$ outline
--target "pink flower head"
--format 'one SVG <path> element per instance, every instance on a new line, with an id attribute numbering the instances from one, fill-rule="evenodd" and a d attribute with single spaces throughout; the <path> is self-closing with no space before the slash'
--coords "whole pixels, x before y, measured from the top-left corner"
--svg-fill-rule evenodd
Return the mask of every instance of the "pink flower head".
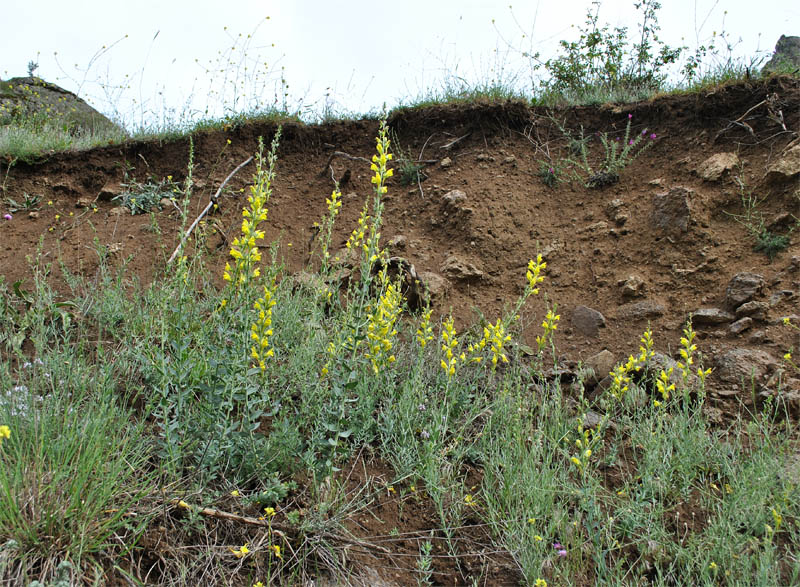
<path id="1" fill-rule="evenodd" d="M 568 552 L 564 549 L 560 549 L 562 550 L 558 550 L 557 554 L 561 557 L 566 557 L 567 553 Z"/>
<path id="2" fill-rule="evenodd" d="M 632 116 L 633 117 L 631 113 L 629 113 L 628 116 L 629 121 L 631 118 L 632 120 Z"/>
<path id="3" fill-rule="evenodd" d="M 559 542 L 554 542 L 552 545 L 554 549 L 559 550 L 563 549 L 563 547 L 561 543 Z"/>
<path id="4" fill-rule="evenodd" d="M 644 130 L 643 129 L 641 133 L 643 137 L 645 134 L 646 136 L 646 129 L 645 129 Z"/>
<path id="5" fill-rule="evenodd" d="M 656 133 L 652 133 L 650 136 L 650 139 L 655 140 L 657 137 Z"/>
<path id="6" fill-rule="evenodd" d="M 631 145 L 635 144 L 634 143 L 634 140 L 632 139 L 630 139 L 628 144 Z"/>
<path id="7" fill-rule="evenodd" d="M 10 213 L 6 213 L 3 217 L 4 217 L 4 219 L 9 221 L 12 220 L 13 217 L 12 216 Z"/>

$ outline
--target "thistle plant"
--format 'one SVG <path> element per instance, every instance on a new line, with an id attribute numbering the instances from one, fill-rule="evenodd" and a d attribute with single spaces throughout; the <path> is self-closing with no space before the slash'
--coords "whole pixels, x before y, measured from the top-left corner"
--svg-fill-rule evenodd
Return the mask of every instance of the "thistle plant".
<path id="1" fill-rule="evenodd" d="M 588 188 L 600 188 L 617 183 L 621 172 L 631 163 L 648 149 L 652 147 L 658 136 L 654 133 L 648 134 L 647 129 L 632 135 L 631 130 L 633 115 L 629 113 L 623 137 L 610 138 L 608 133 L 596 133 L 604 149 L 603 158 L 596 170 L 589 161 L 589 142 L 585 136 L 582 127 L 579 140 L 573 139 L 569 133 L 562 128 L 561 130 L 576 148 L 577 152 L 577 159 L 571 157 L 565 160 L 573 168 L 575 176 L 582 181 Z"/>

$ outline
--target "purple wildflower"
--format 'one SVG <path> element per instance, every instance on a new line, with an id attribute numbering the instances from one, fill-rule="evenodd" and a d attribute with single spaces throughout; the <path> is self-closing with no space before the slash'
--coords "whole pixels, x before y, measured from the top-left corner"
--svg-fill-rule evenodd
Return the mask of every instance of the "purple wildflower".
<path id="1" fill-rule="evenodd" d="M 563 549 L 563 547 L 561 543 L 559 542 L 554 542 L 552 545 L 554 549 L 559 550 Z"/>
<path id="2" fill-rule="evenodd" d="M 656 133 L 652 133 L 650 136 L 650 139 L 655 140 L 657 137 Z"/>
<path id="3" fill-rule="evenodd" d="M 631 145 L 635 144 L 634 143 L 634 140 L 632 139 L 630 139 L 628 144 Z"/>
<path id="4" fill-rule="evenodd" d="M 4 219 L 8 221 L 12 220 L 13 217 L 12 216 L 10 213 L 6 213 L 3 217 L 4 217 Z"/>
<path id="5" fill-rule="evenodd" d="M 551 166 L 548 171 L 550 174 L 554 174 L 554 170 Z"/>
<path id="6" fill-rule="evenodd" d="M 567 553 L 568 552 L 564 549 L 560 549 L 562 550 L 558 550 L 557 554 L 561 557 L 566 557 Z"/>
<path id="7" fill-rule="evenodd" d="M 643 129 L 641 133 L 643 137 L 645 134 L 646 136 L 646 129 L 645 129 L 644 130 Z"/>
<path id="8" fill-rule="evenodd" d="M 631 120 L 633 116 L 630 112 L 628 115 L 628 119 Z"/>

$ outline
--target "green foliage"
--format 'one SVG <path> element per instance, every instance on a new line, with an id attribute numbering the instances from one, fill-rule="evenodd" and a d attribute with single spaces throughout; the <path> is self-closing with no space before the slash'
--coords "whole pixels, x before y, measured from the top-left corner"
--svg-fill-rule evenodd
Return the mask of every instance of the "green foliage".
<path id="1" fill-rule="evenodd" d="M 633 7 L 642 13 L 637 40 L 630 42 L 627 28 L 599 24 L 599 14 L 601 2 L 595 0 L 587 11 L 585 23 L 579 29 L 580 35 L 577 41 L 560 41 L 563 55 L 547 60 L 543 65 L 552 78 L 546 84 L 547 90 L 578 100 L 599 90 L 606 94 L 622 91 L 634 94 L 661 89 L 666 78 L 665 68 L 678 60 L 684 48 L 673 48 L 663 43 L 658 36 L 659 27 L 657 17 L 661 4 L 654 0 L 636 0 Z"/>
<path id="2" fill-rule="evenodd" d="M 156 208 L 161 210 L 161 199 L 167 199 L 174 200 L 181 191 L 180 187 L 170 176 L 157 181 L 151 179 L 142 183 L 135 180 L 130 180 L 121 184 L 124 189 L 122 193 L 113 199 L 120 201 L 121 205 L 129 209 L 132 215 L 147 213 Z"/>
<path id="3" fill-rule="evenodd" d="M 582 126 L 578 137 L 574 137 L 570 131 L 566 129 L 554 117 L 550 118 L 559 128 L 567 141 L 570 154 L 563 162 L 564 166 L 570 168 L 574 176 L 579 179 L 589 188 L 600 188 L 617 183 L 621 172 L 632 162 L 653 145 L 657 137 L 655 133 L 647 134 L 647 129 L 643 129 L 640 133 L 635 133 L 632 137 L 631 128 L 633 114 L 628 114 L 625 130 L 622 136 L 611 138 L 607 132 L 595 134 L 603 148 L 602 158 L 595 164 L 590 154 L 591 137 L 585 135 Z"/>

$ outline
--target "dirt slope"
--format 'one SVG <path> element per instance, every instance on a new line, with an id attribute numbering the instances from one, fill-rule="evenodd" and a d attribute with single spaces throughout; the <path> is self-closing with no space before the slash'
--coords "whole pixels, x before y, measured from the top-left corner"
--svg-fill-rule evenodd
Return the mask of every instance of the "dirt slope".
<path id="1" fill-rule="evenodd" d="M 785 156 L 800 127 L 800 81 L 776 77 L 770 81 L 739 84 L 685 96 L 669 96 L 634 105 L 582 107 L 551 113 L 569 129 L 585 128 L 594 156 L 603 151 L 594 132 L 620 136 L 631 113 L 633 133 L 656 133 L 654 145 L 624 171 L 618 184 L 591 190 L 574 181 L 548 188 L 537 175 L 544 148 L 556 158 L 567 156 L 567 142 L 543 109 L 530 109 L 519 103 L 438 107 L 397 113 L 389 120 L 403 151 L 427 162 L 427 179 L 419 185 L 402 187 L 396 174 L 387 196 L 383 242 L 394 242 L 392 253 L 407 259 L 436 286 L 435 306 L 440 314 L 452 311 L 461 327 L 474 322 L 479 312 L 492 321 L 523 289 L 527 260 L 543 252 L 549 268 L 543 291 L 562 317 L 556 341 L 567 376 L 582 362 L 606 348 L 618 361 L 638 347 L 638 338 L 650 323 L 658 350 L 673 355 L 688 314 L 706 308 L 720 311 L 695 320 L 699 347 L 715 370 L 711 378 L 712 398 L 727 412 L 751 394 L 737 394 L 740 377 L 754 369 L 759 386 L 778 376 L 782 353 L 800 342 L 781 322 L 781 317 L 800 314 L 800 247 L 797 236 L 772 260 L 753 250 L 754 239 L 733 215 L 744 213 L 736 177 L 740 176 L 762 202 L 758 209 L 774 232 L 783 234 L 800 214 L 800 176 L 765 178 L 766 170 Z M 20 163 L 8 169 L 3 196 L 22 201 L 25 194 L 41 195 L 41 208 L 30 217 L 22 211 L 0 225 L 0 272 L 8 284 L 31 275 L 26 255 L 34 254 L 41 238 L 44 262 L 62 260 L 68 269 L 92 275 L 99 263 L 96 242 L 107 248 L 116 263 L 126 262 L 128 273 L 146 281 L 159 271 L 175 246 L 179 217 L 174 208 L 156 213 L 158 231 L 146 214 L 133 216 L 112 200 L 126 174 L 139 180 L 185 177 L 189 153 L 188 138 L 170 142 L 147 141 L 77 153 L 57 154 L 34 166 Z M 304 269 L 313 235 L 333 185 L 327 164 L 336 151 L 367 159 L 373 154 L 377 120 L 312 125 L 285 124 L 268 225 L 268 238 L 281 239 L 280 251 L 291 273 Z M 194 136 L 194 192 L 190 216 L 194 218 L 230 171 L 254 152 L 258 135 L 271 139 L 274 126 L 252 124 Z M 237 191 L 250 181 L 252 165 L 234 178 L 217 214 L 206 224 L 204 241 L 219 275 L 228 254 L 222 233 L 232 238 L 238 228 L 243 198 Z M 336 155 L 331 164 L 336 178 L 349 177 L 333 248 L 343 245 L 371 188 L 368 163 Z M 697 168 L 717 153 L 735 153 L 741 163 L 715 180 L 703 179 Z M 545 297 L 539 297 L 525 317 L 524 338 L 533 345 L 544 311 Z M 800 395 L 800 382 L 794 378 L 784 390 Z M 67 291 L 55 264 L 52 280 Z M 744 272 L 757 275 L 740 277 L 726 296 L 731 279 Z M 459 189 L 463 196 L 446 195 Z"/>

